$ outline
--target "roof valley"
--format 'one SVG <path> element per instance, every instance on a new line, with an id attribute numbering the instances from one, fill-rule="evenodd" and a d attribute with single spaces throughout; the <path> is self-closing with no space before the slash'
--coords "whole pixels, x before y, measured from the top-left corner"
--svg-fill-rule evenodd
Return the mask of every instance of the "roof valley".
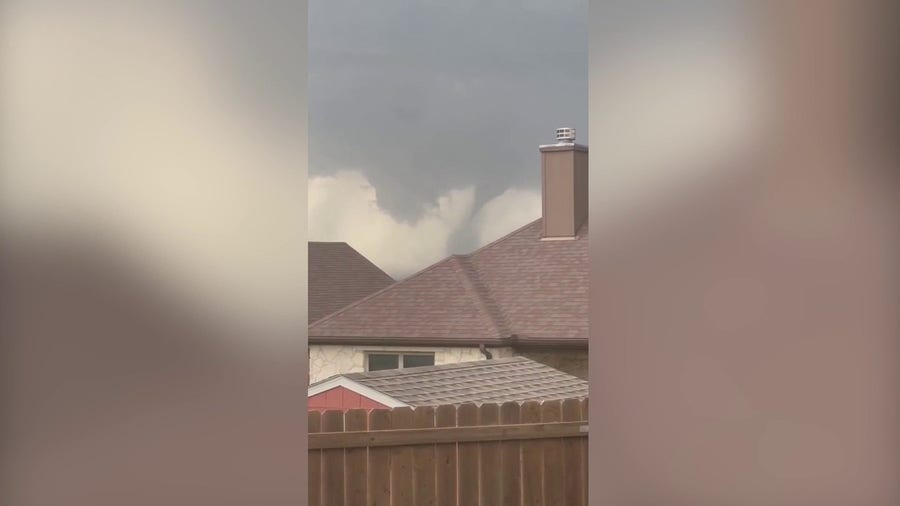
<path id="1" fill-rule="evenodd" d="M 486 324 L 496 332 L 494 337 L 505 338 L 511 336 L 508 319 L 492 296 L 489 288 L 480 275 L 477 269 L 472 263 L 471 258 L 465 255 L 458 255 L 454 257 L 462 270 L 464 287 L 472 294 L 474 299 L 478 304 Z"/>

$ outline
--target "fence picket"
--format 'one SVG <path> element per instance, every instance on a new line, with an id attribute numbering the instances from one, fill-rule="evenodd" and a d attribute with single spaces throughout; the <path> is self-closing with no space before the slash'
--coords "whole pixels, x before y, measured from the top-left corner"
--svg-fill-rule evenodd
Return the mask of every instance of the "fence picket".
<path id="1" fill-rule="evenodd" d="M 457 443 L 437 444 L 435 448 L 436 464 L 436 494 L 438 506 L 457 506 Z M 436 427 L 456 427 L 456 407 L 452 405 L 441 405 L 436 408 Z"/>
<path id="2" fill-rule="evenodd" d="M 536 506 L 543 505 L 543 482 L 542 478 L 543 464 L 543 446 L 541 441 L 522 441 L 522 506 Z M 540 402 L 535 401 L 526 401 L 521 408 L 521 423 L 535 423 L 540 422 L 541 412 Z"/>
<path id="3" fill-rule="evenodd" d="M 322 483 L 321 480 L 322 450 L 310 450 L 308 454 L 308 506 L 321 506 L 321 487 Z M 316 433 L 320 432 L 321 426 L 321 415 L 319 411 L 310 411 L 308 414 L 308 433 Z"/>
<path id="4" fill-rule="evenodd" d="M 458 443 L 458 502 L 465 505 L 478 506 L 479 496 L 479 443 Z M 457 408 L 458 426 L 478 426 L 478 407 L 471 403 L 464 403 Z"/>
<path id="5" fill-rule="evenodd" d="M 344 460 L 345 451 L 341 449 L 322 450 L 322 504 L 326 506 L 344 506 L 344 479 L 345 475 Z M 323 412 L 322 419 L 322 432 L 344 432 L 344 412 L 337 409 Z"/>
<path id="6" fill-rule="evenodd" d="M 369 460 L 368 465 L 368 504 L 374 506 L 390 506 L 391 500 L 391 463 L 391 449 L 385 447 L 368 449 Z M 391 429 L 391 411 L 386 409 L 376 409 L 369 412 L 369 424 L 370 430 L 384 430 Z"/>
<path id="7" fill-rule="evenodd" d="M 345 501 L 348 506 L 365 506 L 367 498 L 367 448 L 348 448 L 345 454 L 345 467 L 346 471 L 345 484 Z M 345 431 L 366 431 L 368 427 L 368 414 L 366 409 L 351 409 L 345 413 Z"/>
<path id="8" fill-rule="evenodd" d="M 415 487 L 414 496 L 416 506 L 432 506 L 436 504 L 436 480 L 435 457 L 435 445 L 430 444 L 413 447 L 413 456 L 414 462 L 413 466 Z M 432 428 L 435 424 L 435 409 L 431 406 L 419 406 L 414 409 L 413 421 L 415 428 Z"/>
<path id="9" fill-rule="evenodd" d="M 484 506 L 498 505 L 502 504 L 502 491 L 501 486 L 502 478 L 499 474 L 502 468 L 500 448 L 501 442 L 485 442 L 480 445 L 480 498 L 479 505 Z M 478 424 L 484 426 L 499 425 L 500 409 L 497 404 L 482 404 L 479 409 L 479 417 Z"/>
<path id="10" fill-rule="evenodd" d="M 391 452 L 391 494 L 392 506 L 414 506 L 413 492 L 414 488 L 413 477 L 413 448 L 408 446 L 394 447 Z M 404 429 L 413 427 L 413 411 L 410 407 L 393 408 L 391 415 L 392 429 Z"/>
<path id="11" fill-rule="evenodd" d="M 567 506 L 586 506 L 586 498 L 583 493 L 582 481 L 583 477 L 583 451 L 581 438 L 572 438 L 563 440 L 564 486 Z M 562 421 L 582 421 L 581 403 L 578 399 L 565 399 L 562 404 Z"/>
<path id="12" fill-rule="evenodd" d="M 522 490 L 521 443 L 517 441 L 505 441 L 500 443 L 502 468 L 501 470 L 502 504 L 513 506 L 521 505 Z M 521 420 L 521 406 L 515 402 L 507 402 L 501 405 L 501 424 L 518 424 Z"/>
<path id="13" fill-rule="evenodd" d="M 564 489 L 564 478 L 563 439 L 544 439 L 543 444 L 543 491 L 544 503 L 548 506 L 559 506 L 565 504 Z M 550 400 L 542 402 L 541 409 L 541 421 L 547 423 L 557 422 L 561 421 L 561 414 L 562 408 L 559 400 Z"/>

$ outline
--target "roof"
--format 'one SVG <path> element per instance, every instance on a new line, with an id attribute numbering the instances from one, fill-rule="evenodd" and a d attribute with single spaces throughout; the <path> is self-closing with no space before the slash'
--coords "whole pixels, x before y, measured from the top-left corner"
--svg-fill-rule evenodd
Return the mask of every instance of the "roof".
<path id="1" fill-rule="evenodd" d="M 485 403 L 522 402 L 530 400 L 551 400 L 588 397 L 588 382 L 525 357 L 502 358 L 441 365 L 338 375 L 310 385 L 309 392 L 311 396 L 339 386 L 350 389 L 391 407 L 472 403 Z"/>
<path id="2" fill-rule="evenodd" d="M 308 242 L 308 303 L 309 321 L 314 322 L 393 283 L 393 279 L 387 274 L 345 242 Z"/>
<path id="3" fill-rule="evenodd" d="M 586 346 L 588 335 L 588 227 L 585 221 L 574 240 L 542 240 L 542 220 L 539 219 L 468 255 L 453 255 L 408 278 L 379 291 L 320 320 L 309 328 L 309 343 L 433 345 L 516 345 Z"/>

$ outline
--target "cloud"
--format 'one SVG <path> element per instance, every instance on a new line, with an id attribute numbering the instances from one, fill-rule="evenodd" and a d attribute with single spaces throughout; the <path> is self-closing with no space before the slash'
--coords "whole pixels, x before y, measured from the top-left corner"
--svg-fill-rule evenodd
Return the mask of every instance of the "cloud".
<path id="1" fill-rule="evenodd" d="M 478 211 L 473 220 L 474 227 L 479 247 L 484 245 L 540 217 L 542 212 L 542 205 L 541 194 L 535 191 L 511 188 L 490 200 Z"/>
<path id="2" fill-rule="evenodd" d="M 422 209 L 419 215 L 410 221 L 403 221 L 396 218 L 379 205 L 376 189 L 362 172 L 347 170 L 328 176 L 312 177 L 309 181 L 309 239 L 315 241 L 345 241 L 394 277 L 402 278 L 450 255 L 449 242 L 454 234 L 470 229 L 475 233 L 478 247 L 488 243 L 539 217 L 541 213 L 541 197 L 538 192 L 512 188 L 491 199 L 479 209 L 475 210 L 475 188 L 469 187 L 448 191 Z"/>
<path id="3" fill-rule="evenodd" d="M 402 220 L 415 220 L 424 205 L 453 189 L 476 184 L 476 207 L 511 187 L 535 187 L 540 180 L 538 146 L 553 141 L 555 128 L 566 125 L 577 129 L 583 142 L 588 139 L 588 41 L 586 0 L 513 0 L 496 2 L 397 0 L 379 2 L 310 2 L 309 105 L 311 174 L 328 175 L 347 168 L 360 168 L 378 190 L 379 206 Z"/>
<path id="4" fill-rule="evenodd" d="M 321 241 L 345 241 L 394 277 L 402 277 L 441 259 L 447 255 L 449 238 L 469 221 L 473 212 L 475 192 L 473 187 L 452 190 L 441 195 L 434 203 L 427 205 L 412 222 L 399 221 L 378 205 L 375 188 L 360 171 L 340 171 L 334 175 L 309 178 L 309 239 Z"/>

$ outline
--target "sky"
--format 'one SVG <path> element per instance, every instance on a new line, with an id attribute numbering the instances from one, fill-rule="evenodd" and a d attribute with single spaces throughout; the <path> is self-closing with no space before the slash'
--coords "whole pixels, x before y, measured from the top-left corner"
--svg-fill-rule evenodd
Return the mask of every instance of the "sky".
<path id="1" fill-rule="evenodd" d="M 347 1 L 310 0 L 309 4 L 308 106 L 309 116 L 309 240 L 346 241 L 393 276 L 404 277 L 452 253 L 466 253 L 540 217 L 540 144 L 553 143 L 556 127 L 575 127 L 580 142 L 586 143 L 588 132 L 588 37 L 587 0 L 425 1 L 421 0 Z"/>

